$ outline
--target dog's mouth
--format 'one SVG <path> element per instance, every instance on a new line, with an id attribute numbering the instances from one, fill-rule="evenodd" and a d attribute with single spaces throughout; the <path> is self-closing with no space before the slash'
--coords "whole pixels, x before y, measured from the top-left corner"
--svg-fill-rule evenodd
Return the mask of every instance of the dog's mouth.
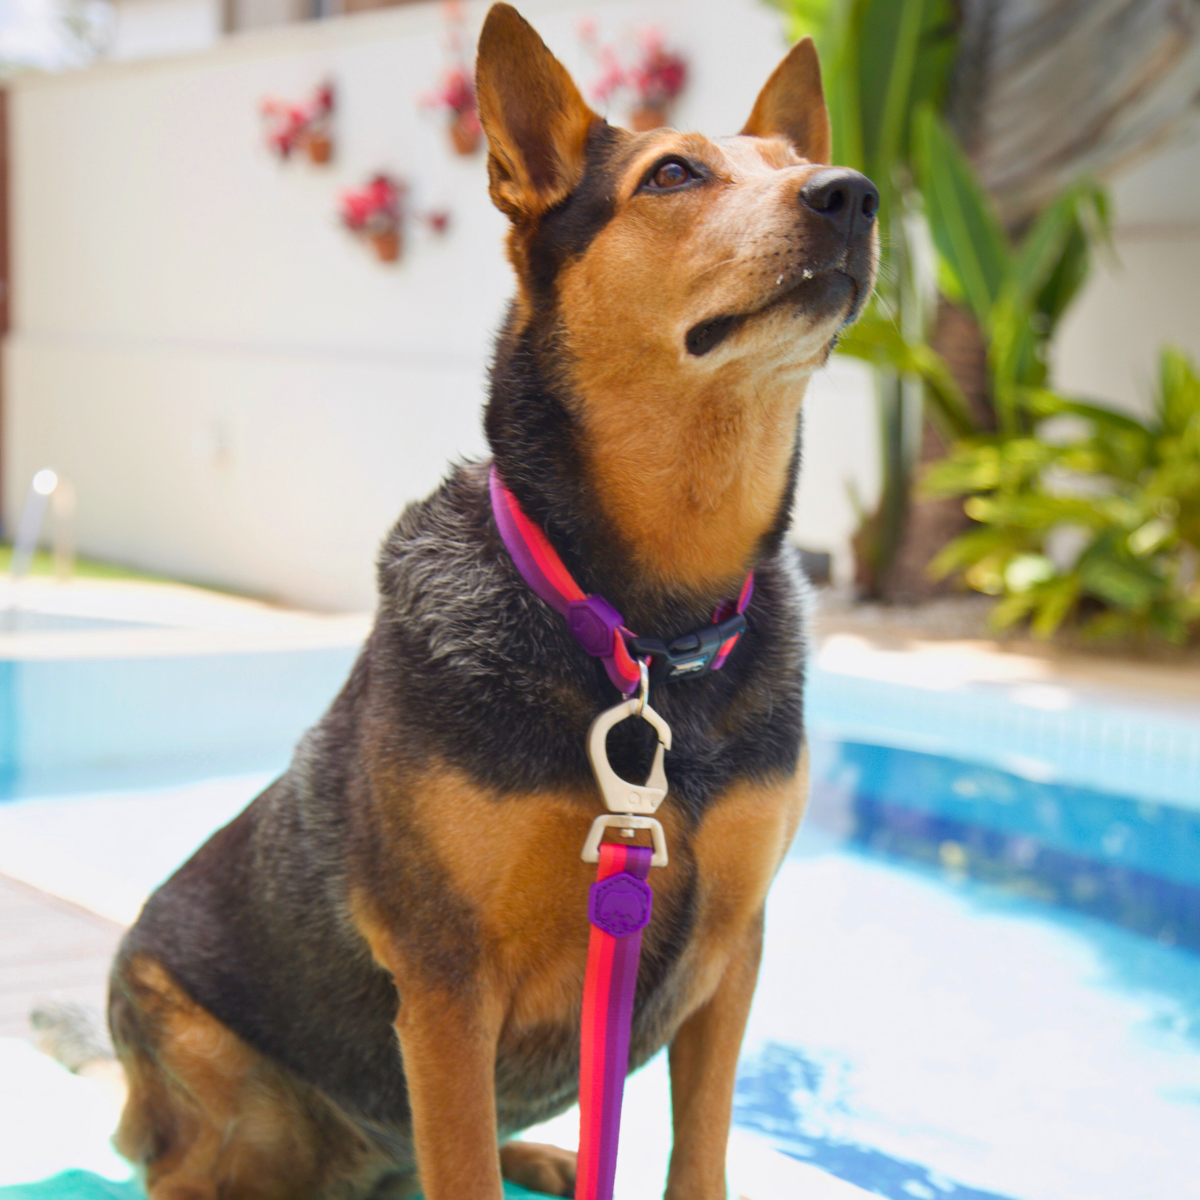
<path id="1" fill-rule="evenodd" d="M 856 279 L 846 271 L 834 269 L 810 275 L 801 279 L 757 308 L 743 313 L 723 314 L 698 323 L 690 328 L 685 335 L 685 344 L 688 354 L 700 358 L 720 345 L 741 326 L 758 317 L 787 305 L 795 305 L 798 315 L 821 316 L 844 305 L 847 298 L 851 299 L 849 310 L 838 331 L 857 318 L 861 305 L 861 289 Z"/>

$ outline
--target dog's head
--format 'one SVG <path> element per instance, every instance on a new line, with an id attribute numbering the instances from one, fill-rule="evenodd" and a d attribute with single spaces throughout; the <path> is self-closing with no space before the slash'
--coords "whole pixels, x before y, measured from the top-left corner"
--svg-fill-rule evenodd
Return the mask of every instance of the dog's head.
<path id="1" fill-rule="evenodd" d="M 640 492 L 633 474 L 646 471 L 646 431 L 668 452 L 649 468 L 689 478 L 684 504 L 713 513 L 736 492 L 745 521 L 761 524 L 762 508 L 777 508 L 795 443 L 796 418 L 806 376 L 825 361 L 841 328 L 856 317 L 871 292 L 877 259 L 876 190 L 863 175 L 828 165 L 831 134 L 812 40 L 798 42 L 767 81 L 740 135 L 718 139 L 666 129 L 636 134 L 611 126 L 589 108 L 565 70 L 513 7 L 497 3 L 488 14 L 479 43 L 477 85 L 481 119 L 488 138 L 490 195 L 510 219 L 509 255 L 520 281 L 513 323 L 549 333 L 577 421 L 585 431 L 589 466 L 601 478 L 610 514 L 641 553 L 653 522 L 618 510 Z"/>

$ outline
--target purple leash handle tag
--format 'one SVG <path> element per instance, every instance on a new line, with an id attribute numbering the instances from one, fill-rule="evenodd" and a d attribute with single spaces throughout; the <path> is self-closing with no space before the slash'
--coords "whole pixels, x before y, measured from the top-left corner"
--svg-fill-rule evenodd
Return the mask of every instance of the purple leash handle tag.
<path id="1" fill-rule="evenodd" d="M 627 872 L 621 872 L 594 883 L 590 888 L 588 913 L 591 924 L 616 938 L 624 938 L 645 928 L 651 919 L 653 898 L 652 890 L 646 882 Z"/>

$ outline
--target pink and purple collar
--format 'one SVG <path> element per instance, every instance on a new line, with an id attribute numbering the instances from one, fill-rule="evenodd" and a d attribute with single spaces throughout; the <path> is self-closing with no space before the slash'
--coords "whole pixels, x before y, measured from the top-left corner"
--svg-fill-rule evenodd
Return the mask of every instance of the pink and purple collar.
<path id="1" fill-rule="evenodd" d="M 649 659 L 651 683 L 658 683 L 699 676 L 722 668 L 747 625 L 743 614 L 753 596 L 754 572 L 748 574 L 736 601 L 724 601 L 717 608 L 710 625 L 673 639 L 669 644 L 658 639 L 637 637 L 628 629 L 621 614 L 600 595 L 585 595 L 540 527 L 527 517 L 492 465 L 489 480 L 491 506 L 503 542 L 528 587 L 566 619 L 570 632 L 587 654 L 601 659 L 612 682 L 625 696 L 637 690 L 640 677 L 638 658 Z"/>

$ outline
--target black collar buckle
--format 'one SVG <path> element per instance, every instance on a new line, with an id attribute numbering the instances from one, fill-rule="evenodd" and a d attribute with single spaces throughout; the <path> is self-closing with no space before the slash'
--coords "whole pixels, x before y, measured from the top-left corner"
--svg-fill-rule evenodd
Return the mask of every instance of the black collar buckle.
<path id="1" fill-rule="evenodd" d="M 740 613 L 736 613 L 724 620 L 677 637 L 668 644 L 661 639 L 649 637 L 633 637 L 627 642 L 631 653 L 640 658 L 649 658 L 649 681 L 654 685 L 699 677 L 709 672 L 722 646 L 728 639 L 744 632 L 747 626 L 746 617 Z"/>

